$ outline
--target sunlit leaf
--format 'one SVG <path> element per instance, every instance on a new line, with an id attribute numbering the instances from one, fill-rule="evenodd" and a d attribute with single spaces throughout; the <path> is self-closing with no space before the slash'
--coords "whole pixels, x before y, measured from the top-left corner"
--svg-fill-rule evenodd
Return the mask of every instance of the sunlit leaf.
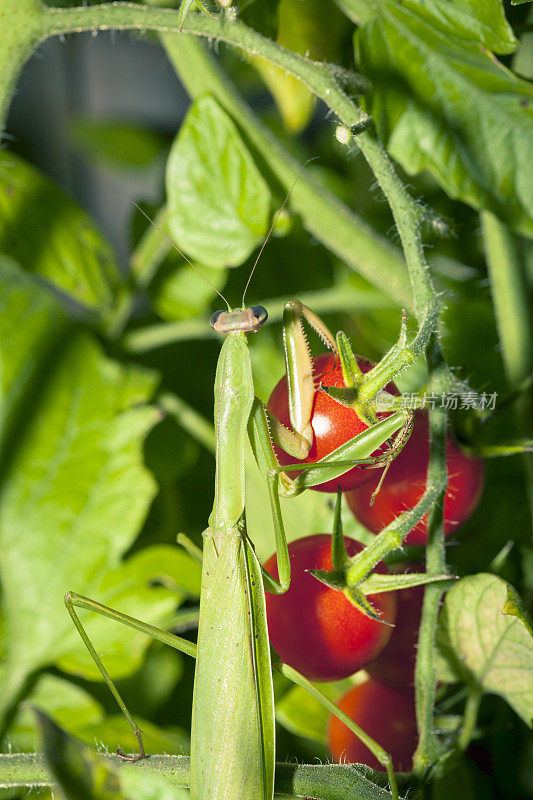
<path id="1" fill-rule="evenodd" d="M 17 411 L 9 432 L 9 446 L 2 450 L 1 580 L 7 656 L 3 665 L 0 709 L 10 705 L 29 674 L 53 662 L 94 677 L 98 677 L 63 604 L 63 596 L 69 588 L 157 625 L 170 618 L 187 592 L 196 591 L 198 572 L 177 547 L 165 546 L 155 553 L 147 548 L 124 562 L 120 561 L 139 533 L 155 490 L 154 482 L 143 463 L 143 440 L 159 416 L 157 410 L 145 404 L 155 389 L 154 374 L 136 367 L 121 365 L 105 356 L 97 342 L 72 326 L 58 339 L 57 324 L 41 319 L 42 340 L 35 352 L 36 363 L 19 391 Z M 47 311 L 49 320 L 62 319 L 61 306 L 41 296 L 49 290 L 11 264 L 1 264 L 0 297 L 18 297 L 5 305 L 2 321 L 6 328 L 16 328 L 34 309 Z M 149 639 L 99 616 L 81 615 L 112 673 L 125 675 L 137 668 Z M 2 360 L 8 375 L 24 374 L 29 348 L 22 333 L 13 339 L 17 346 L 2 346 Z"/>
<path id="2" fill-rule="evenodd" d="M 2 358 L 0 374 L 1 401 L 0 406 L 0 445 L 4 442 L 16 420 L 21 424 L 26 413 L 25 406 L 34 397 L 35 387 L 41 380 L 41 372 L 67 332 L 71 323 L 48 291 L 27 291 L 28 279 L 16 264 L 5 257 L 0 256 L 0 268 L 2 276 L 2 285 L 0 293 L 0 342 L 9 343 L 9 358 L 6 351 Z"/>
<path id="3" fill-rule="evenodd" d="M 515 597 L 514 591 L 504 580 L 489 574 L 480 573 L 462 579 L 448 592 L 440 617 L 437 641 L 439 658 L 437 663 L 439 679 L 445 682 L 464 681 L 473 688 L 502 695 L 527 724 L 531 724 L 533 717 L 533 639 Z M 511 596 L 512 609 L 509 604 Z"/>
<path id="4" fill-rule="evenodd" d="M 267 185 L 246 148 L 232 120 L 211 95 L 204 95 L 197 100 L 189 111 L 171 151 L 167 166 L 168 226 L 176 242 L 190 258 L 212 267 L 236 266 L 242 263 L 251 253 L 266 233 L 269 215 L 270 193 Z"/>
<path id="5" fill-rule="evenodd" d="M 153 774 L 146 774 L 132 767 L 121 770 L 120 779 L 121 786 L 128 800 L 189 800 L 189 790 L 176 785 L 175 781 L 171 775 L 166 776 Z"/>
<path id="6" fill-rule="evenodd" d="M 24 161 L 8 151 L 1 151 L 0 156 L 0 251 L 12 257 L 26 270 L 45 279 L 80 303 L 103 315 L 110 309 L 120 280 L 117 266 L 111 249 L 87 214 L 46 177 Z"/>
<path id="7" fill-rule="evenodd" d="M 135 752 L 137 748 L 137 740 L 123 715 L 117 709 L 117 713 L 106 717 L 103 706 L 92 697 L 87 691 L 63 678 L 45 673 L 39 679 L 34 689 L 19 710 L 8 731 L 6 741 L 12 749 L 24 752 L 31 752 L 39 749 L 40 741 L 38 726 L 34 711 L 36 707 L 71 735 L 91 746 L 97 743 L 100 748 L 113 752 L 120 746 L 127 752 Z M 161 729 L 136 714 L 135 718 L 143 733 L 143 741 L 147 752 L 189 753 L 189 736 L 179 728 Z"/>
<path id="8" fill-rule="evenodd" d="M 515 41 L 503 15 L 499 0 L 490 3 L 456 2 L 409 0 L 401 4 L 387 0 L 378 0 L 373 7 L 373 17 L 355 34 L 356 58 L 361 70 L 371 79 L 373 87 L 368 99 L 368 108 L 391 155 L 411 174 L 429 170 L 448 194 L 477 208 L 489 209 L 522 233 L 533 235 L 533 166 L 529 155 L 533 141 L 533 87 L 514 75 L 496 60 L 488 48 L 507 54 L 515 48 Z"/>
<path id="9" fill-rule="evenodd" d="M 101 704 L 82 688 L 58 676 L 44 673 L 38 680 L 28 698 L 28 702 L 20 706 L 16 715 L 8 730 L 7 741 L 15 751 L 28 752 L 35 751 L 39 745 L 38 723 L 32 709 L 36 707 L 54 719 L 56 723 L 67 729 L 70 733 L 75 735 L 78 728 L 99 723 L 104 719 L 104 710 Z"/>

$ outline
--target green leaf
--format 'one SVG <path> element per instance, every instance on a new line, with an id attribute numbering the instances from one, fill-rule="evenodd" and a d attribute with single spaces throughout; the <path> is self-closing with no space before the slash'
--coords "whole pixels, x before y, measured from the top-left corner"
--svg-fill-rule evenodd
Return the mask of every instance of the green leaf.
<path id="1" fill-rule="evenodd" d="M 533 714 L 533 639 L 515 601 L 510 610 L 509 597 L 514 597 L 514 590 L 503 580 L 493 575 L 482 573 L 459 580 L 448 593 L 440 616 L 437 640 L 439 658 L 437 662 L 438 678 L 444 682 L 463 681 L 473 688 L 501 695 L 527 723 L 531 724 Z"/>
<path id="2" fill-rule="evenodd" d="M 436 0 L 404 0 L 403 5 L 427 21 L 438 30 L 467 41 L 475 41 L 498 53 L 512 53 L 516 48 L 517 42 L 512 29 L 507 21 L 501 0 Z M 391 5 L 391 0 L 373 0 L 372 4 L 364 0 L 339 0 L 339 5 L 349 17 L 364 24 L 370 21 L 378 13 Z"/>
<path id="3" fill-rule="evenodd" d="M 476 41 L 497 53 L 505 54 L 514 52 L 518 44 L 511 27 L 507 21 L 501 0 L 485 0 L 481 3 L 477 0 L 422 0 L 407 0 L 405 5 L 444 33 L 469 41 Z"/>
<path id="4" fill-rule="evenodd" d="M 144 405 L 156 387 L 153 374 L 135 367 L 120 365 L 104 356 L 99 345 L 82 332 L 72 327 L 52 349 L 39 346 L 33 381 L 27 380 L 9 436 L 9 446 L 2 449 L 2 486 L 0 496 L 2 515 L 0 568 L 7 657 L 3 672 L 0 712 L 12 702 L 29 674 L 49 664 L 60 663 L 94 675 L 94 667 L 84 667 L 85 650 L 62 603 L 65 592 L 72 588 L 112 606 L 115 601 L 127 613 L 159 625 L 172 616 L 183 595 L 180 584 L 190 588 L 196 565 L 177 567 L 178 560 L 183 564 L 183 552 L 172 559 L 166 550 L 163 565 L 168 564 L 175 590 L 150 581 L 161 576 L 162 567 L 149 549 L 121 564 L 121 559 L 138 535 L 156 488 L 143 463 L 143 440 L 158 417 L 156 409 Z M 37 308 L 43 332 L 47 333 L 40 315 L 47 306 L 51 318 L 62 315 L 60 306 L 40 296 L 49 291 L 27 274 L 0 263 L 0 297 L 17 295 L 17 303 L 8 303 L 1 319 L 7 330 L 19 326 L 31 331 L 31 313 Z M 149 640 L 122 627 L 93 617 L 87 625 L 104 654 L 109 648 L 109 667 L 120 675 L 135 669 Z M 17 347 L 4 348 L 2 355 L 8 376 L 24 373 L 28 347 L 20 334 Z M 72 653 L 79 652 L 79 665 Z"/>
<path id="5" fill-rule="evenodd" d="M 66 800 L 127 800 L 120 788 L 118 768 L 91 750 L 81 742 L 70 737 L 63 728 L 59 727 L 41 711 L 35 710 L 42 736 L 42 746 L 51 772 Z"/>
<path id="6" fill-rule="evenodd" d="M 167 137 L 147 126 L 110 119 L 93 119 L 82 117 L 76 117 L 70 120 L 68 134 L 73 146 L 78 149 L 87 160 L 117 168 L 134 169 L 145 168 L 151 165 L 156 158 L 161 158 L 167 145 Z"/>
<path id="7" fill-rule="evenodd" d="M 373 90 L 368 100 L 368 108 L 391 155 L 411 174 L 428 169 L 451 197 L 460 199 L 478 209 L 489 209 L 522 233 L 533 236 L 533 164 L 528 156 L 533 140 L 533 89 L 527 82 L 515 76 L 496 60 L 488 48 L 507 54 L 514 49 L 515 42 L 504 18 L 499 0 L 482 4 L 468 0 L 454 3 L 407 0 L 402 4 L 386 0 L 378 0 L 374 7 L 374 15 L 355 35 L 358 65 L 372 81 Z"/>
<path id="8" fill-rule="evenodd" d="M 201 571 L 199 565 L 179 547 L 167 545 L 154 545 L 136 553 L 116 569 L 109 565 L 108 570 L 101 577 L 98 587 L 93 590 L 83 592 L 131 616 L 148 621 L 157 620 L 156 624 L 161 624 L 172 618 L 175 607 L 186 597 L 199 597 Z M 150 640 L 147 636 L 95 614 L 83 616 L 85 627 L 92 641 L 100 643 L 106 668 L 116 678 L 131 674 L 138 667 Z M 56 656 L 55 662 L 62 670 L 94 680 L 101 680 L 101 675 L 86 649 L 81 646 L 76 634 L 68 648 L 65 644 L 63 651 Z M 160 581 L 162 585 L 152 585 Z"/>
<path id="9" fill-rule="evenodd" d="M 90 217 L 48 179 L 24 161 L 11 153 L 4 151 L 0 153 L 0 251 L 12 257 L 26 270 L 45 279 L 83 305 L 103 315 L 111 308 L 120 280 L 117 266 L 111 248 L 96 228 Z"/>
<path id="10" fill-rule="evenodd" d="M 270 192 L 231 119 L 210 95 L 203 95 L 192 106 L 172 148 L 167 165 L 168 225 L 174 240 L 191 258 L 212 267 L 238 266 L 248 257 L 266 234 L 269 216 Z"/>
<path id="11" fill-rule="evenodd" d="M 38 726 L 33 709 L 38 708 L 75 736 L 77 729 L 89 725 L 98 724 L 104 719 L 104 710 L 101 704 L 82 688 L 59 676 L 43 673 L 28 697 L 28 702 L 21 705 L 8 731 L 7 741 L 15 751 L 26 752 L 35 751 L 39 746 Z"/>
<path id="12" fill-rule="evenodd" d="M 28 278 L 15 263 L 6 257 L 0 255 L 1 288 L 0 293 L 0 342 L 9 342 L 9 357 L 3 357 L 0 373 L 0 453 L 4 451 L 4 443 L 18 417 L 25 414 L 25 404 L 34 394 L 35 386 L 41 379 L 40 372 L 46 360 L 59 344 L 69 328 L 69 321 L 50 293 L 43 291 L 28 291 Z"/>
<path id="13" fill-rule="evenodd" d="M 123 715 L 119 712 L 106 717 L 103 706 L 82 688 L 60 677 L 44 673 L 10 725 L 6 739 L 11 748 L 23 752 L 32 752 L 39 748 L 40 739 L 34 709 L 38 708 L 69 734 L 76 737 L 90 746 L 96 743 L 113 753 L 119 745 L 126 752 L 135 752 L 138 745 L 137 740 Z M 135 718 L 142 730 L 146 752 L 178 752 L 187 753 L 189 749 L 189 736 L 179 728 L 161 729 L 136 714 Z"/>

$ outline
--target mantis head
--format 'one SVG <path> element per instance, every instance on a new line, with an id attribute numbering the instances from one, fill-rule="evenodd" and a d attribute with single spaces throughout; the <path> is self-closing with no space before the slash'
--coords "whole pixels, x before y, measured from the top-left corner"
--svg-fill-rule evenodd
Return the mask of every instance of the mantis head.
<path id="1" fill-rule="evenodd" d="M 210 319 L 210 325 L 216 332 L 221 334 L 236 333 L 244 333 L 257 332 L 268 319 L 268 312 L 264 307 L 259 305 L 247 308 L 224 311 L 224 310 L 215 312 Z"/>

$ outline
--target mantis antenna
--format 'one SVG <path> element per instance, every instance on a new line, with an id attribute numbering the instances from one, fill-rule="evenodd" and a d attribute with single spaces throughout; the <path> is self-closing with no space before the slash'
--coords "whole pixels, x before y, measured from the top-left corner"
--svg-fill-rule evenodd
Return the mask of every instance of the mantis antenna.
<path id="1" fill-rule="evenodd" d="M 143 215 L 158 231 L 163 237 L 184 259 L 206 282 L 221 298 L 226 304 L 229 312 L 231 308 L 228 302 L 224 296 L 204 274 L 196 267 L 176 244 L 164 232 L 136 202 L 132 201 L 134 205 Z"/>
<path id="2" fill-rule="evenodd" d="M 281 206 L 278 210 L 269 230 L 264 240 L 256 259 L 251 271 L 244 290 L 242 300 L 242 307 L 245 308 L 245 296 L 259 260 L 275 226 L 281 213 L 288 201 L 297 182 L 306 166 L 312 161 L 317 159 L 319 157 L 316 156 L 309 159 L 302 165 L 287 194 Z"/>

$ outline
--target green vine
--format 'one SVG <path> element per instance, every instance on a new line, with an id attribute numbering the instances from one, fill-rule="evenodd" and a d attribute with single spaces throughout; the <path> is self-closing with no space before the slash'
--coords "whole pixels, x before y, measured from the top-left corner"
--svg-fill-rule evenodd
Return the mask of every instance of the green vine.
<path id="1" fill-rule="evenodd" d="M 307 765 L 276 763 L 275 795 L 303 797 L 312 795 L 317 800 L 329 800 L 333 797 L 370 797 L 391 800 L 392 796 L 384 787 L 372 781 L 368 771 L 355 768 L 351 765 Z M 0 754 L 0 789 L 40 790 L 57 788 L 43 755 L 33 754 Z M 152 756 L 145 761 L 137 762 L 134 769 L 171 780 L 174 786 L 189 787 L 189 756 L 168 756 Z M 115 756 L 106 756 L 104 760 L 124 770 L 131 769 Z"/>

